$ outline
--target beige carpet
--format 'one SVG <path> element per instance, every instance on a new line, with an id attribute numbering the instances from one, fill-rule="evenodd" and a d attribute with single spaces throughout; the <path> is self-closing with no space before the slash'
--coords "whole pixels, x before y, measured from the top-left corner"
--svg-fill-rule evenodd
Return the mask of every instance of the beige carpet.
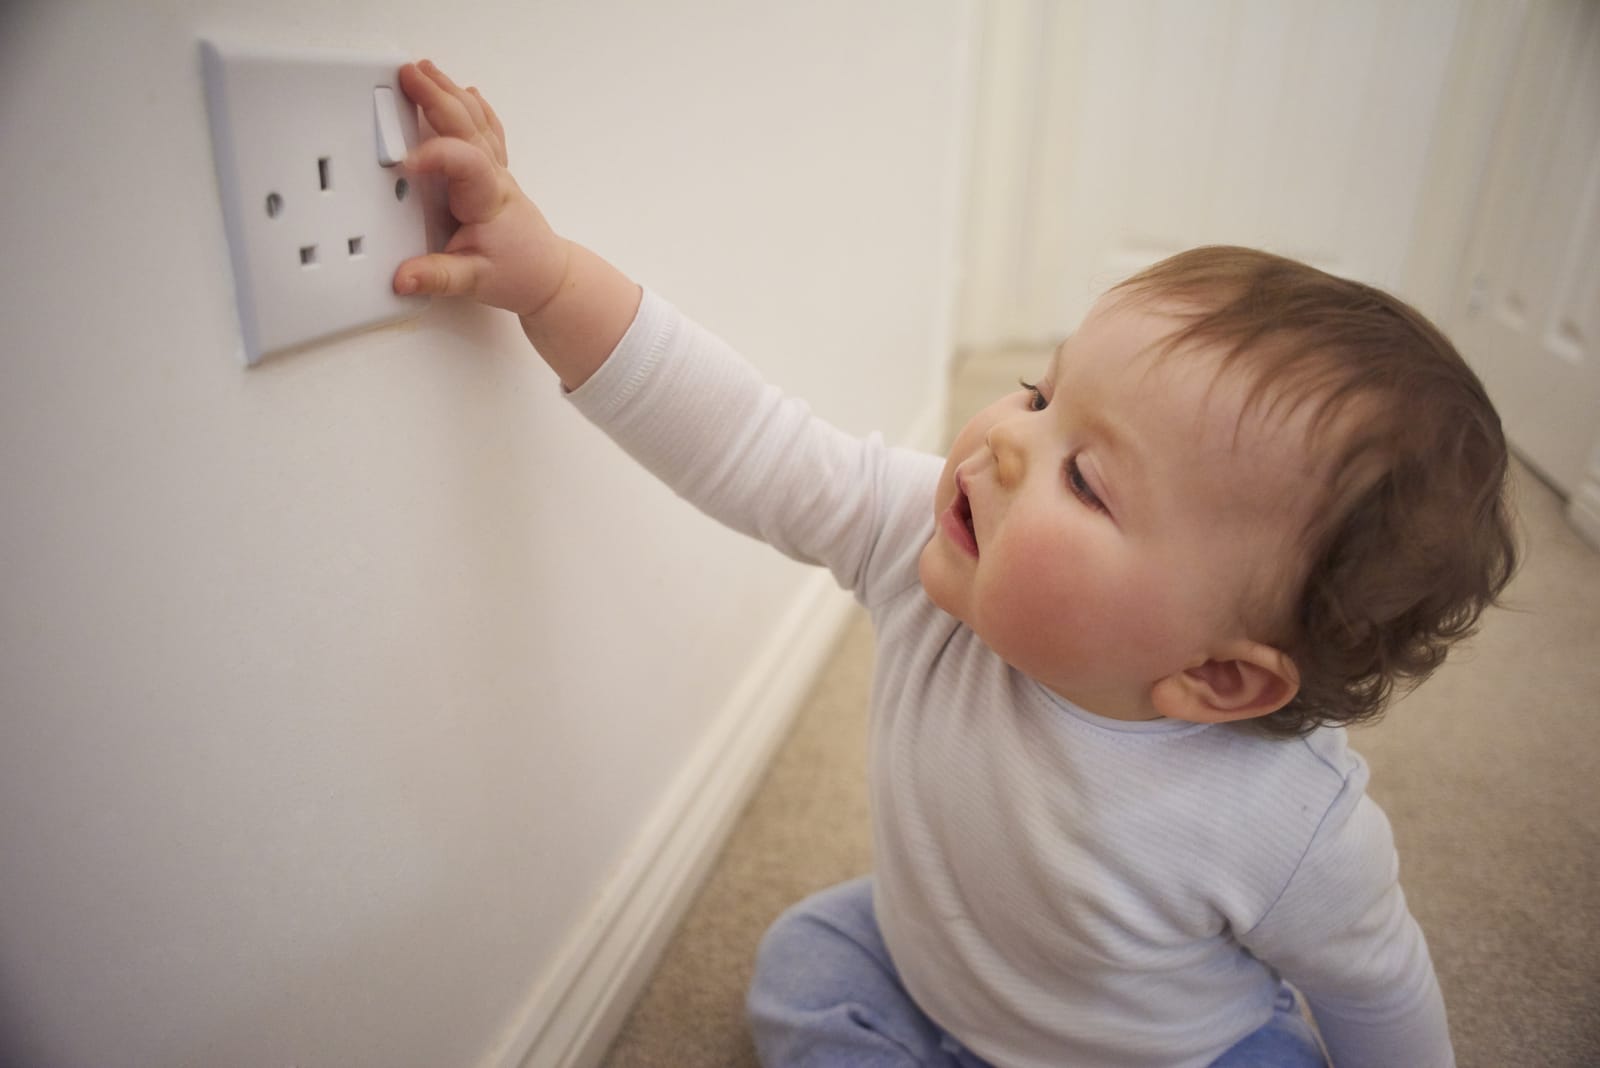
<path id="1" fill-rule="evenodd" d="M 1600 558 L 1565 525 L 1557 496 L 1521 470 L 1517 482 L 1527 558 L 1509 593 L 1510 608 L 1493 612 L 1476 639 L 1378 725 L 1355 733 L 1355 745 L 1373 765 L 1373 793 L 1395 824 L 1408 898 L 1430 941 L 1447 1002 L 1460 1068 L 1597 1068 L 1600 1064 L 1600 702 Z M 863 618 L 855 620 L 604 1063 L 610 1068 L 756 1068 L 742 1019 L 742 1000 L 761 932 L 786 906 L 813 891 L 870 870 L 864 743 L 872 638 Z M 1011 352 L 976 361 L 958 372 L 951 413 L 956 419 L 1043 362 L 1033 354 Z"/>

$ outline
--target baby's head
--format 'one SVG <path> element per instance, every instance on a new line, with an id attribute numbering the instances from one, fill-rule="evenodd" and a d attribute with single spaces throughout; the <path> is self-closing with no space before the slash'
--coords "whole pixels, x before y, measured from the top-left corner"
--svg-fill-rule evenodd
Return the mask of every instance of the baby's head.
<path id="1" fill-rule="evenodd" d="M 1124 720 L 1163 715 L 1204 722 L 1248 721 L 1272 733 L 1296 734 L 1325 723 L 1350 723 L 1377 716 L 1395 684 L 1425 678 L 1506 584 L 1515 560 L 1505 489 L 1507 457 L 1499 422 L 1478 381 L 1446 339 L 1415 311 L 1384 293 L 1263 252 L 1206 247 L 1169 258 L 1111 290 L 1054 355 L 1043 379 L 988 406 L 962 429 L 947 461 L 935 504 L 940 527 L 921 557 L 922 582 L 935 602 L 971 626 L 1005 661 L 1088 710 Z"/>

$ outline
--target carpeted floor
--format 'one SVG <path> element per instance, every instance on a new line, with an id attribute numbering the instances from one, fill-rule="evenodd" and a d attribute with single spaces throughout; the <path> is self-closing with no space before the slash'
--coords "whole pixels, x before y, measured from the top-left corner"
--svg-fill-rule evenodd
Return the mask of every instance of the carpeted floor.
<path id="1" fill-rule="evenodd" d="M 1373 766 L 1373 794 L 1394 823 L 1409 902 L 1429 938 L 1448 1006 L 1460 1068 L 1593 1068 L 1600 1065 L 1600 732 L 1600 557 L 1566 526 L 1557 496 L 1520 468 L 1516 482 L 1527 558 L 1508 595 L 1509 607 L 1490 614 L 1479 636 L 1378 725 L 1355 732 L 1354 743 Z M 742 1000 L 761 933 L 785 907 L 813 891 L 870 870 L 865 780 L 866 707 L 872 656 L 871 633 L 863 617 L 854 621 L 606 1060 L 607 1068 L 756 1068 L 742 1018 Z M 967 365 L 957 373 L 951 414 L 956 421 L 1043 363 L 1035 353 L 1002 353 Z"/>

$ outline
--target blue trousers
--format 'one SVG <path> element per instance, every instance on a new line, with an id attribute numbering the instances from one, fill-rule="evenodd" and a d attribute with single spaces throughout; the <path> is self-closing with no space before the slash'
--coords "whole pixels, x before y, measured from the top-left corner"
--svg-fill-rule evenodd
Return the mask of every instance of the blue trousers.
<path id="1" fill-rule="evenodd" d="M 819 892 L 789 909 L 771 927 L 762 942 L 746 1007 L 755 1043 L 763 1068 L 991 1068 L 942 1030 L 913 1003 L 889 957 L 874 916 L 870 876 Z M 1311 1028 L 1298 1012 L 1292 989 L 1282 988 L 1273 1019 L 1213 1061 L 1212 1068 L 1327 1068 Z"/>

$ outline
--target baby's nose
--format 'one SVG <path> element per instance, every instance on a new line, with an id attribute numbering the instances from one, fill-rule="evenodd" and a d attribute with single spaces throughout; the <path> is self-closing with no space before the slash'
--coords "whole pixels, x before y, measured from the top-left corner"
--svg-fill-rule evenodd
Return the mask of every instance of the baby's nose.
<path id="1" fill-rule="evenodd" d="M 1015 421 L 1000 421 L 991 426 L 986 436 L 986 444 L 996 461 L 996 479 L 1002 486 L 1011 487 L 1020 481 L 1025 471 L 1025 453 Z"/>

